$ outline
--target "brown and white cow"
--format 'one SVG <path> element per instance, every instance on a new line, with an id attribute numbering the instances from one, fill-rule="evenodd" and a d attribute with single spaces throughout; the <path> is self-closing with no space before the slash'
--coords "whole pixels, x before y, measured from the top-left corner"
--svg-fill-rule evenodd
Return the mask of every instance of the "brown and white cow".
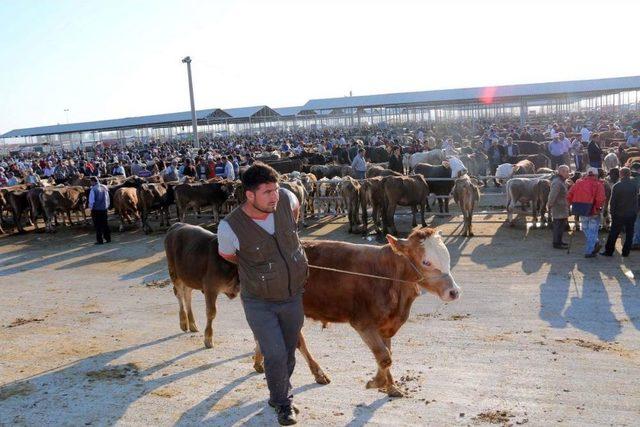
<path id="1" fill-rule="evenodd" d="M 395 385 L 390 369 L 392 364 L 391 340 L 407 320 L 414 300 L 424 291 L 430 292 L 447 302 L 455 300 L 460 296 L 460 289 L 451 275 L 449 253 L 439 233 L 430 228 L 416 229 L 406 239 L 399 239 L 387 234 L 388 244 L 381 246 L 364 245 L 333 241 L 304 241 L 303 245 L 311 268 L 303 296 L 304 313 L 306 317 L 325 323 L 348 323 L 355 329 L 372 352 L 377 362 L 377 374 L 366 384 L 366 388 L 376 388 L 393 397 L 399 397 L 403 394 Z M 316 361 L 301 348 L 314 375 L 322 372 Z M 254 367 L 261 372 L 263 358 L 257 347 Z M 371 274 L 394 280 L 372 278 L 344 272 Z M 313 266 L 337 269 L 345 272 L 327 271 Z M 303 344 L 305 338 L 300 334 Z"/>

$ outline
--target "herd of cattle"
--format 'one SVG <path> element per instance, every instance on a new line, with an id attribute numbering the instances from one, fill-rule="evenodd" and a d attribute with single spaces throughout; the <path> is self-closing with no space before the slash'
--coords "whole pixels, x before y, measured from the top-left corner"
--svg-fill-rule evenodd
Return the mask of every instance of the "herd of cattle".
<path id="1" fill-rule="evenodd" d="M 261 159 L 281 173 L 281 185 L 294 193 L 303 208 L 299 226 L 304 226 L 308 217 L 325 215 L 331 212 L 348 215 L 350 233 L 368 234 L 369 207 L 373 227 L 378 234 L 397 234 L 393 215 L 397 206 L 409 206 L 412 211 L 412 226 L 417 226 L 416 216 L 419 207 L 423 226 L 425 210 L 430 211 L 429 195 L 435 194 L 440 213 L 449 213 L 449 197 L 453 198 L 464 216 L 463 234 L 473 237 L 472 224 L 473 211 L 480 198 L 479 188 L 487 185 L 488 156 L 465 146 L 453 153 L 440 149 L 403 155 L 404 174 L 387 169 L 388 151 L 383 147 L 371 147 L 366 154 L 370 161 L 365 180 L 354 180 L 351 166 L 340 163 L 355 156 L 358 147 L 337 149 L 333 156 L 306 153 L 302 156 L 284 159 L 272 158 Z M 202 181 L 164 182 L 161 174 L 146 178 L 136 177 L 105 177 L 99 179 L 109 188 L 112 210 L 119 218 L 121 232 L 126 225 L 139 221 L 145 234 L 153 230 L 149 222 L 149 215 L 155 212 L 161 227 L 169 227 L 171 218 L 171 206 L 175 204 L 175 217 L 184 223 L 188 209 L 193 209 L 200 213 L 203 208 L 211 206 L 215 224 L 220 216 L 245 199 L 240 182 L 217 179 Z M 0 213 L 12 213 L 12 223 L 18 232 L 24 232 L 24 222 L 30 223 L 38 230 L 38 221 L 41 217 L 47 231 L 53 231 L 58 224 L 58 213 L 65 225 L 65 214 L 70 225 L 72 211 L 85 220 L 90 184 L 88 177 L 69 177 L 67 183 L 54 186 L 45 180 L 41 186 L 19 185 L 0 189 Z M 544 153 L 544 144 L 528 141 L 519 141 L 521 153 L 514 164 L 506 163 L 499 166 L 493 179 L 496 186 L 506 183 L 508 221 L 512 224 L 517 203 L 530 204 L 534 222 L 547 220 L 546 203 L 550 187 L 550 160 Z M 604 161 L 604 168 L 609 174 L 604 183 L 608 194 L 617 177 L 617 167 L 640 159 L 640 153 L 636 148 L 609 152 Z M 517 177 L 536 173 L 537 177 Z"/>

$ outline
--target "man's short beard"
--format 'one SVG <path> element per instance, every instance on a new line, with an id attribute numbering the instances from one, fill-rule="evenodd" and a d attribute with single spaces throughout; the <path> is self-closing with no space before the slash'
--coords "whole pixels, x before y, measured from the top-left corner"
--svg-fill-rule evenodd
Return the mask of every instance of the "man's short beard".
<path id="1" fill-rule="evenodd" d="M 254 203 L 252 203 L 250 204 L 254 207 L 253 208 L 263 213 L 268 214 L 273 213 L 275 210 L 275 206 L 274 209 L 270 211 L 264 210 L 259 207 Z"/>

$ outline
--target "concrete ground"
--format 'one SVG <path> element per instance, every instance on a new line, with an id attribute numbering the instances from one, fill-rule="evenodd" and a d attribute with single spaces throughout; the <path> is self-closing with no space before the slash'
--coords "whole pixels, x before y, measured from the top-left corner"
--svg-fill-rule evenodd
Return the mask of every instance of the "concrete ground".
<path id="1" fill-rule="evenodd" d="M 415 301 L 410 318 L 393 340 L 393 374 L 408 397 L 395 400 L 363 386 L 376 370 L 372 355 L 349 325 L 331 325 L 326 329 L 309 320 L 305 327 L 308 344 L 332 382 L 325 386 L 316 385 L 301 356 L 293 378 L 301 425 L 548 425 L 638 425 L 640 414 L 640 251 L 629 257 L 586 259 L 582 256 L 583 237 L 575 235 L 572 253 L 551 249 L 549 230 L 527 230 L 523 222 L 513 229 L 503 225 L 504 215 L 476 215 L 476 238 L 460 238 L 460 217 L 438 219 L 452 257 L 452 272 L 464 291 L 461 300 L 445 306 L 428 294 Z M 136 229 L 114 234 L 114 243 L 95 247 L 90 229 L 76 227 L 50 235 L 31 233 L 0 238 L 0 425 L 274 425 L 275 415 L 266 405 L 267 391 L 264 376 L 252 371 L 253 341 L 239 302 L 220 297 L 214 328 L 214 349 L 204 349 L 202 333 L 181 333 L 178 321 L 178 305 L 167 279 L 162 232 L 146 236 Z M 343 218 L 318 222 L 303 232 L 306 238 L 329 238 L 363 242 L 361 237 L 346 234 Z M 194 310 L 202 330 L 205 322 L 203 296 L 194 293 Z M 399 230 L 408 230 L 407 216 L 398 217 Z"/>

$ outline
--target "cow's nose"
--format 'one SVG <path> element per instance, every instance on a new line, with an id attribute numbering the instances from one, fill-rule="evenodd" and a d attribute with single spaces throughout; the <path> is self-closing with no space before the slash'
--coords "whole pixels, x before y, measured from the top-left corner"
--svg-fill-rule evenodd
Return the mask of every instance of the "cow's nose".
<path id="1" fill-rule="evenodd" d="M 449 295 L 452 301 L 458 298 L 459 296 L 459 291 L 456 289 L 454 289 L 449 291 Z"/>

